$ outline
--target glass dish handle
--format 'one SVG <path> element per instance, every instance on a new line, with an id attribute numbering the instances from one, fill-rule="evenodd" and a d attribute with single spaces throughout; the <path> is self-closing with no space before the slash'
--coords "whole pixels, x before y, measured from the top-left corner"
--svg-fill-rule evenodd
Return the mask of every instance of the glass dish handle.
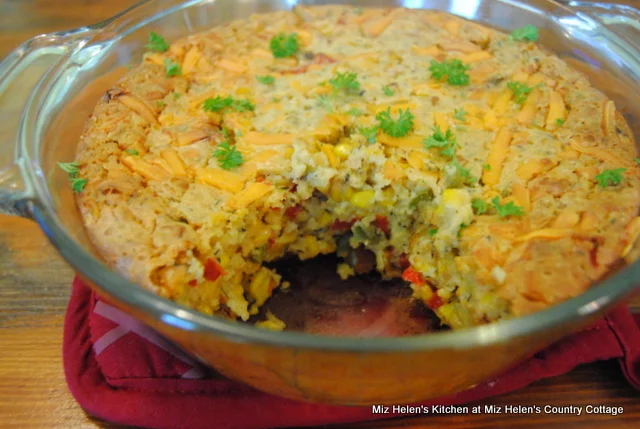
<path id="1" fill-rule="evenodd" d="M 556 0 L 579 13 L 583 13 L 590 18 L 595 20 L 623 39 L 637 50 L 640 50 L 640 10 L 632 6 L 622 4 L 593 1 L 588 1 Z"/>
<path id="2" fill-rule="evenodd" d="M 50 66 L 63 56 L 80 47 L 90 39 L 94 32 L 93 28 L 83 27 L 73 31 L 40 35 L 24 43 L 8 55 L 0 64 L 0 213 L 24 216 L 28 217 L 28 202 L 33 199 L 35 194 L 28 177 L 29 173 L 28 163 L 19 133 L 24 108 L 41 78 L 49 71 Z"/>

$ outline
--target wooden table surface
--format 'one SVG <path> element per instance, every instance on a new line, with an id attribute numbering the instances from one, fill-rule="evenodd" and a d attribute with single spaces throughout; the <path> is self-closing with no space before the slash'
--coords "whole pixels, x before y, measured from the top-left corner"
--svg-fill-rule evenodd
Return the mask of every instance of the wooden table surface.
<path id="1" fill-rule="evenodd" d="M 28 220 L 0 215 L 0 428 L 114 428 L 119 427 L 87 416 L 71 397 L 66 386 L 62 369 L 61 346 L 63 318 L 73 272 L 58 255 L 35 224 Z M 514 426 L 580 428 L 637 428 L 640 421 L 640 396 L 626 382 L 616 362 L 601 362 L 580 367 L 566 375 L 539 382 L 525 389 L 485 402 L 501 405 L 599 405 L 624 406 L 624 413 L 618 417 L 586 415 L 579 416 L 551 415 L 524 415 L 507 418 L 497 415 L 423 416 L 359 425 L 349 427 L 404 428 L 432 427 L 489 428 L 510 428 Z M 131 0 L 0 0 L 0 59 L 18 44 L 37 34 L 71 28 L 99 21 L 135 3 Z M 632 304 L 640 309 L 640 299 Z"/>

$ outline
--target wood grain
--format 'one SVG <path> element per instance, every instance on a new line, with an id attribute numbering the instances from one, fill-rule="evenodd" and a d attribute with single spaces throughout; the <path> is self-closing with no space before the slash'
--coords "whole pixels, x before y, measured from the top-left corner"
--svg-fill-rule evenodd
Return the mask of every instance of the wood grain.
<path id="1" fill-rule="evenodd" d="M 61 358 L 61 346 L 63 318 L 73 272 L 57 254 L 34 222 L 0 215 L 0 428 L 117 428 L 121 427 L 88 417 L 73 400 L 65 384 Z M 524 415 L 431 415 L 346 426 L 342 428 L 420 428 L 424 427 L 483 428 L 541 427 L 584 428 L 633 428 L 640 422 L 640 402 L 638 394 L 626 383 L 616 362 L 602 362 L 580 367 L 566 375 L 538 382 L 528 388 L 484 402 L 499 405 L 611 405 L 624 407 L 624 414 L 615 418 L 610 416 Z M 69 0 L 63 3 L 58 0 L 0 0 L 0 59 L 20 43 L 38 34 L 67 29 L 100 21 L 135 3 L 131 0 Z M 633 303 L 640 307 L 640 298 Z"/>

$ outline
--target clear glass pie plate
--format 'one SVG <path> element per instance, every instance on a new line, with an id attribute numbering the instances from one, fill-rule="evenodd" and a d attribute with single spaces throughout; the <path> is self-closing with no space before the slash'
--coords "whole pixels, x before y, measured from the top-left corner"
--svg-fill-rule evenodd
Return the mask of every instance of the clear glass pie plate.
<path id="1" fill-rule="evenodd" d="M 133 283 L 104 264 L 85 233 L 65 175 L 57 167 L 58 160 L 72 160 L 84 123 L 100 97 L 127 71 L 127 65 L 140 61 L 149 32 L 156 31 L 170 40 L 209 29 L 216 24 L 257 13 L 291 8 L 297 4 L 324 4 L 341 2 L 282 0 L 147 0 L 102 23 L 73 30 L 38 36 L 17 48 L 0 65 L 0 210 L 31 218 L 38 223 L 60 253 L 88 285 L 112 303 L 152 327 L 223 374 L 277 395 L 308 401 L 345 404 L 403 403 L 441 396 L 464 389 L 493 376 L 562 337 L 584 327 L 633 292 L 640 283 L 640 262 L 626 266 L 578 297 L 532 315 L 473 328 L 400 338 L 344 338 L 293 332 L 272 332 L 217 317 L 208 316 L 159 297 Z M 587 75 L 594 86 L 605 92 L 623 113 L 635 135 L 640 137 L 640 13 L 631 7 L 587 2 L 556 2 L 548 0 L 415 0 L 395 1 L 371 0 L 342 2 L 363 7 L 380 6 L 439 9 L 507 32 L 530 23 L 540 28 L 541 43 Z"/>

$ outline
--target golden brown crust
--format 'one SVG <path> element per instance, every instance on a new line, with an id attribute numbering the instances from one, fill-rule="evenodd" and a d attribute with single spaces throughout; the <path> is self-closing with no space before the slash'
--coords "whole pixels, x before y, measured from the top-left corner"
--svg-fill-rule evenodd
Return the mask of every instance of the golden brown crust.
<path id="1" fill-rule="evenodd" d="M 640 201 L 640 179 L 632 133 L 612 102 L 553 54 L 535 44 L 510 40 L 502 33 L 438 12 L 397 9 L 365 11 L 332 5 L 252 17 L 174 42 L 166 53 L 151 53 L 100 100 L 82 136 L 77 155 L 82 177 L 90 179 L 78 201 L 88 231 L 108 263 L 141 284 L 165 296 L 210 314 L 216 312 L 247 319 L 281 282 L 279 276 L 261 265 L 290 251 L 302 258 L 364 246 L 376 254 L 376 268 L 386 276 L 396 276 L 411 265 L 406 275 L 419 299 L 435 309 L 444 322 L 456 328 L 526 314 L 578 295 L 604 275 L 640 232 L 634 223 Z M 376 115 L 390 107 L 393 115 L 409 108 L 416 120 L 408 136 L 395 139 L 379 129 L 372 144 L 361 129 L 378 124 Z M 455 86 L 429 76 L 431 62 L 457 58 L 469 65 L 470 85 Z M 270 54 L 269 41 L 281 32 L 298 34 L 301 49 L 294 57 L 277 59 Z M 454 133 L 458 146 L 454 159 L 422 143 L 433 134 L 435 124 Z M 224 140 L 241 152 L 245 163 L 229 170 L 221 169 L 213 153 Z M 256 109 L 234 109 L 206 112 L 202 103 L 217 96 L 250 101 Z M 336 93 L 329 82 L 340 72 L 356 72 L 362 90 L 358 93 Z M 620 183 L 599 184 L 596 175 L 622 168 Z M 493 199 L 502 207 L 510 203 L 522 208 L 524 215 L 499 216 Z M 507 83 L 518 81 L 530 87 L 520 105 Z M 182 66 L 182 76 L 165 76 L 165 60 Z M 274 83 L 258 83 L 256 76 L 272 75 Z M 478 199 L 487 204 L 484 213 L 474 205 Z M 351 267 L 341 266 L 341 276 L 353 273 Z"/>

